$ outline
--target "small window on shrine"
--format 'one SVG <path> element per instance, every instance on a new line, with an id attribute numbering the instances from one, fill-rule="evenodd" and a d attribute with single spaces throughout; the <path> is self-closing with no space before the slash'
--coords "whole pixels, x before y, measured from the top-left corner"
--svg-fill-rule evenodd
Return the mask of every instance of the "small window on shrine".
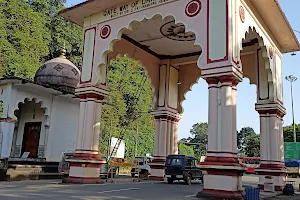
<path id="1" fill-rule="evenodd" d="M 2 118 L 3 114 L 3 101 L 0 101 L 0 118 Z"/>

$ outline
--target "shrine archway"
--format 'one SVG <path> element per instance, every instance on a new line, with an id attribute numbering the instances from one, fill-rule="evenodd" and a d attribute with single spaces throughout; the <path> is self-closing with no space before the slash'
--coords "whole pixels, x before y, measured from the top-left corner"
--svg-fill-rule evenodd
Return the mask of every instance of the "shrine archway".
<path id="1" fill-rule="evenodd" d="M 42 101 L 39 101 L 35 98 L 29 99 L 31 98 L 25 98 L 23 102 L 19 102 L 17 108 L 14 112 L 14 116 L 16 116 L 17 120 L 16 124 L 16 128 L 13 135 L 12 144 L 12 157 L 18 158 L 22 156 L 24 152 L 28 152 L 28 158 L 44 158 L 45 145 L 47 145 L 46 140 L 47 137 L 45 128 L 44 128 L 47 124 L 48 115 L 47 108 Z"/>
<path id="2" fill-rule="evenodd" d="M 264 39 L 259 34 L 255 28 L 249 28 L 249 29 L 246 33 L 243 42 L 241 53 L 241 61 L 243 65 L 243 75 L 250 80 L 250 84 L 255 84 L 256 86 L 257 101 L 255 105 L 255 109 L 259 113 L 260 121 L 260 167 L 256 170 L 259 176 L 259 187 L 264 190 L 265 176 L 265 170 L 273 170 L 272 174 L 275 178 L 275 184 L 276 190 L 281 190 L 285 179 L 281 172 L 284 168 L 284 152 L 283 148 L 284 144 L 282 130 L 282 119 L 285 114 L 285 109 L 280 106 L 273 105 L 275 101 L 279 102 L 279 104 L 283 104 L 281 72 L 281 68 L 277 66 L 281 64 L 281 56 L 270 46 L 268 50 Z M 277 148 L 277 152 L 273 150 Z M 253 66 L 253 61 L 255 65 Z"/>
<path id="3" fill-rule="evenodd" d="M 80 121 L 79 125 L 76 152 L 74 156 L 70 161 L 70 175 L 66 182 L 77 183 L 92 183 L 99 182 L 98 174 L 103 161 L 98 156 L 98 139 L 100 133 L 98 123 L 101 118 L 102 101 L 109 94 L 106 85 L 107 54 L 112 51 L 112 54 L 126 53 L 141 60 L 146 68 L 152 83 L 154 104 L 152 113 L 156 118 L 155 158 L 152 164 L 151 178 L 163 180 L 165 155 L 176 152 L 174 142 L 176 138 L 176 127 L 182 111 L 181 104 L 185 93 L 200 76 L 207 81 L 209 93 L 208 126 L 208 154 L 204 163 L 209 174 L 205 176 L 204 187 L 199 196 L 227 197 L 242 198 L 241 193 L 242 188 L 241 179 L 245 167 L 238 162 L 236 144 L 236 86 L 243 78 L 243 65 L 247 65 L 241 53 L 244 44 L 249 41 L 254 33 L 259 35 L 258 39 L 259 47 L 267 50 L 260 56 L 265 64 L 265 69 L 261 69 L 264 75 L 257 80 L 267 80 L 267 84 L 259 88 L 259 93 L 264 95 L 268 94 L 269 98 L 256 103 L 256 110 L 261 114 L 261 128 L 270 131 L 265 135 L 274 135 L 280 144 L 282 129 L 275 129 L 285 112 L 282 99 L 281 54 L 292 51 L 299 50 L 299 44 L 277 3 L 272 1 L 267 4 L 261 1 L 195 0 L 137 1 L 121 0 L 117 1 L 88 1 L 61 12 L 62 16 L 82 26 L 85 38 L 84 43 L 81 79 L 75 93 L 81 97 L 80 110 Z M 276 189 L 282 187 L 281 180 L 284 173 L 281 168 L 281 160 L 276 157 L 273 161 L 269 156 L 265 161 L 265 168 L 261 168 L 261 175 L 270 175 L 274 177 Z M 179 45 L 174 43 L 174 39 L 179 39 L 181 33 L 185 41 Z M 274 147 L 275 154 L 280 156 L 280 148 Z M 167 42 L 154 40 L 153 36 L 160 37 Z M 283 32 L 292 39 L 286 40 Z M 180 70 L 183 63 L 191 68 L 184 67 Z M 270 18 L 270 12 L 277 20 Z M 249 27 L 257 31 L 249 31 Z M 150 58 L 144 59 L 145 54 Z M 152 34 L 156 32 L 160 35 Z"/>

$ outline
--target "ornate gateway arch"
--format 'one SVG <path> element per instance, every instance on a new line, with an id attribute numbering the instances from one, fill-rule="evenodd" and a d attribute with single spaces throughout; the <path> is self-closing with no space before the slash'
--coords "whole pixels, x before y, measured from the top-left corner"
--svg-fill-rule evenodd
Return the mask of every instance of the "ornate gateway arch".
<path id="1" fill-rule="evenodd" d="M 236 115 L 236 86 L 244 77 L 248 77 L 252 83 L 257 85 L 257 100 L 256 109 L 260 115 L 261 129 L 261 157 L 262 163 L 259 170 L 260 178 L 260 186 L 263 187 L 265 174 L 273 176 L 275 186 L 277 190 L 282 189 L 284 174 L 283 151 L 282 118 L 285 114 L 282 93 L 282 53 L 290 52 L 299 50 L 299 44 L 277 1 L 271 0 L 133 0 L 90 0 L 65 10 L 59 13 L 65 18 L 83 27 L 84 37 L 83 57 L 81 79 L 76 92 L 81 97 L 80 110 L 80 118 L 78 131 L 76 153 L 70 163 L 70 175 L 67 181 L 74 183 L 94 183 L 99 182 L 99 168 L 103 162 L 98 156 L 99 122 L 101 118 L 102 101 L 108 94 L 106 79 L 109 60 L 120 54 L 125 54 L 142 62 L 151 81 L 153 92 L 153 114 L 155 118 L 155 158 L 152 164 L 151 179 L 163 179 L 164 171 L 163 165 L 166 155 L 177 153 L 177 123 L 181 117 L 182 109 L 181 104 L 190 88 L 201 77 L 207 81 L 209 94 L 208 133 L 208 153 L 203 165 L 209 173 L 205 177 L 204 188 L 198 195 L 210 196 L 233 197 L 241 198 L 241 177 L 246 168 L 239 163 L 237 156 Z"/>

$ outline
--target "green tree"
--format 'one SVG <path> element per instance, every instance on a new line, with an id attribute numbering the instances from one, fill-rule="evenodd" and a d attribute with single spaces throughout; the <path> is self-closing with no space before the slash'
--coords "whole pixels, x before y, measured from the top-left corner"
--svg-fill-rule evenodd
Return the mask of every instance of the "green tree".
<path id="1" fill-rule="evenodd" d="M 246 156 L 251 157 L 259 157 L 260 155 L 260 135 L 254 134 L 256 135 L 251 135 L 246 138 L 245 143 L 245 152 Z"/>
<path id="2" fill-rule="evenodd" d="M 251 136 L 255 136 L 256 134 L 253 128 L 249 127 L 244 127 L 238 132 L 237 133 L 237 146 L 239 154 L 246 154 L 246 146 L 247 138 Z"/>
<path id="3" fill-rule="evenodd" d="M 42 13 L 46 21 L 46 26 L 51 36 L 49 43 L 49 54 L 43 57 L 43 62 L 59 56 L 62 46 L 66 47 L 67 52 L 66 57 L 72 62 L 79 67 L 81 63 L 82 47 L 83 36 L 82 32 L 82 28 L 58 15 L 59 11 L 65 8 L 64 4 L 66 3 L 66 0 L 29 0 L 27 1 L 33 9 L 37 12 Z"/>
<path id="4" fill-rule="evenodd" d="M 31 9 L 31 7 L 23 0 L 0 0 L 0 59 L 0 67 L 2 72 L 2 76 L 16 76 L 24 78 L 32 78 L 37 70 L 41 65 L 41 58 L 49 54 L 48 47 L 50 35 L 46 27 L 46 20 L 42 14 Z"/>
<path id="5" fill-rule="evenodd" d="M 30 79 L 34 76 L 38 68 L 46 61 L 59 56 L 62 46 L 65 46 L 67 53 L 67 58 L 73 62 L 76 66 L 80 66 L 81 60 L 83 35 L 81 27 L 78 26 L 64 19 L 58 15 L 59 11 L 65 8 L 64 6 L 65 0 L 0 0 L 0 77 L 16 76 L 18 77 Z"/>
<path id="6" fill-rule="evenodd" d="M 243 155 L 251 157 L 258 157 L 260 154 L 260 135 L 257 135 L 253 129 L 254 128 L 248 127 L 244 127 L 237 133 L 237 137 L 238 151 L 240 155 Z"/>
<path id="7" fill-rule="evenodd" d="M 180 143 L 181 142 L 184 142 L 186 145 L 193 146 L 194 152 L 195 158 L 196 156 L 199 160 L 201 158 L 199 157 L 206 155 L 207 151 L 208 133 L 208 124 L 206 123 L 197 123 L 193 125 L 191 130 L 190 131 L 190 132 L 193 137 L 185 138 L 181 139 Z"/>
<path id="8" fill-rule="evenodd" d="M 124 138 L 126 145 L 126 149 L 125 156 L 128 158 L 133 158 L 135 154 L 135 144 L 137 141 L 137 155 L 144 155 L 147 153 L 153 153 L 154 129 L 154 123 L 152 115 L 148 112 L 151 110 L 152 96 L 152 89 L 147 78 L 143 67 L 140 62 L 136 61 L 125 56 L 118 56 L 109 63 L 107 80 L 108 78 L 109 95 L 105 100 L 105 102 L 114 106 L 105 106 L 102 113 L 100 147 L 103 154 L 107 153 L 107 146 L 110 135 L 110 119 L 112 122 L 112 137 L 119 137 L 124 127 L 125 129 L 124 134 Z"/>
<path id="9" fill-rule="evenodd" d="M 294 142 L 293 129 L 293 125 L 289 125 L 291 126 L 287 126 L 283 127 L 283 130 L 284 142 Z M 296 139 L 298 143 L 300 140 L 300 124 L 295 124 L 296 134 Z"/>
<path id="10" fill-rule="evenodd" d="M 187 155 L 190 156 L 194 156 L 194 151 L 193 147 L 185 145 L 184 143 L 180 142 L 178 144 L 178 148 L 179 154 Z"/>

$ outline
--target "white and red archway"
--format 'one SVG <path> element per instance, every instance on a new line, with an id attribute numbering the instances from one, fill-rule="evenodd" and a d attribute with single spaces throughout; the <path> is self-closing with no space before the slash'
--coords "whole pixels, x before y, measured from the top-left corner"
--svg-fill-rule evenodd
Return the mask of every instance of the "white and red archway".
<path id="1" fill-rule="evenodd" d="M 299 44 L 276 1 L 266 0 L 250 0 L 246 2 L 239 0 L 232 1 L 226 0 L 153 0 L 149 1 L 141 0 L 127 0 L 105 1 L 91 0 L 60 12 L 62 16 L 82 26 L 84 31 L 84 43 L 81 79 L 76 92 L 81 97 L 80 112 L 80 120 L 76 153 L 70 164 L 70 176 L 67 182 L 90 183 L 99 182 L 98 175 L 102 161 L 97 158 L 98 151 L 99 123 L 101 116 L 102 100 L 108 95 L 106 80 L 107 63 L 118 54 L 125 54 L 142 62 L 150 79 L 153 91 L 153 114 L 155 118 L 155 158 L 152 164 L 152 179 L 163 179 L 163 163 L 166 155 L 177 152 L 177 123 L 180 119 L 182 108 L 181 104 L 190 88 L 201 77 L 207 81 L 209 93 L 208 154 L 204 164 L 208 172 L 205 178 L 203 191 L 199 192 L 199 196 L 215 196 L 241 198 L 241 177 L 246 168 L 238 162 L 237 153 L 236 128 L 236 86 L 244 77 L 248 77 L 251 83 L 257 84 L 257 99 L 256 110 L 260 113 L 261 123 L 261 154 L 262 164 L 259 170 L 261 175 L 260 186 L 264 183 L 264 175 L 273 175 L 276 189 L 282 189 L 284 172 L 283 155 L 282 118 L 285 113 L 282 94 L 281 59 L 283 53 L 299 50 Z"/>

